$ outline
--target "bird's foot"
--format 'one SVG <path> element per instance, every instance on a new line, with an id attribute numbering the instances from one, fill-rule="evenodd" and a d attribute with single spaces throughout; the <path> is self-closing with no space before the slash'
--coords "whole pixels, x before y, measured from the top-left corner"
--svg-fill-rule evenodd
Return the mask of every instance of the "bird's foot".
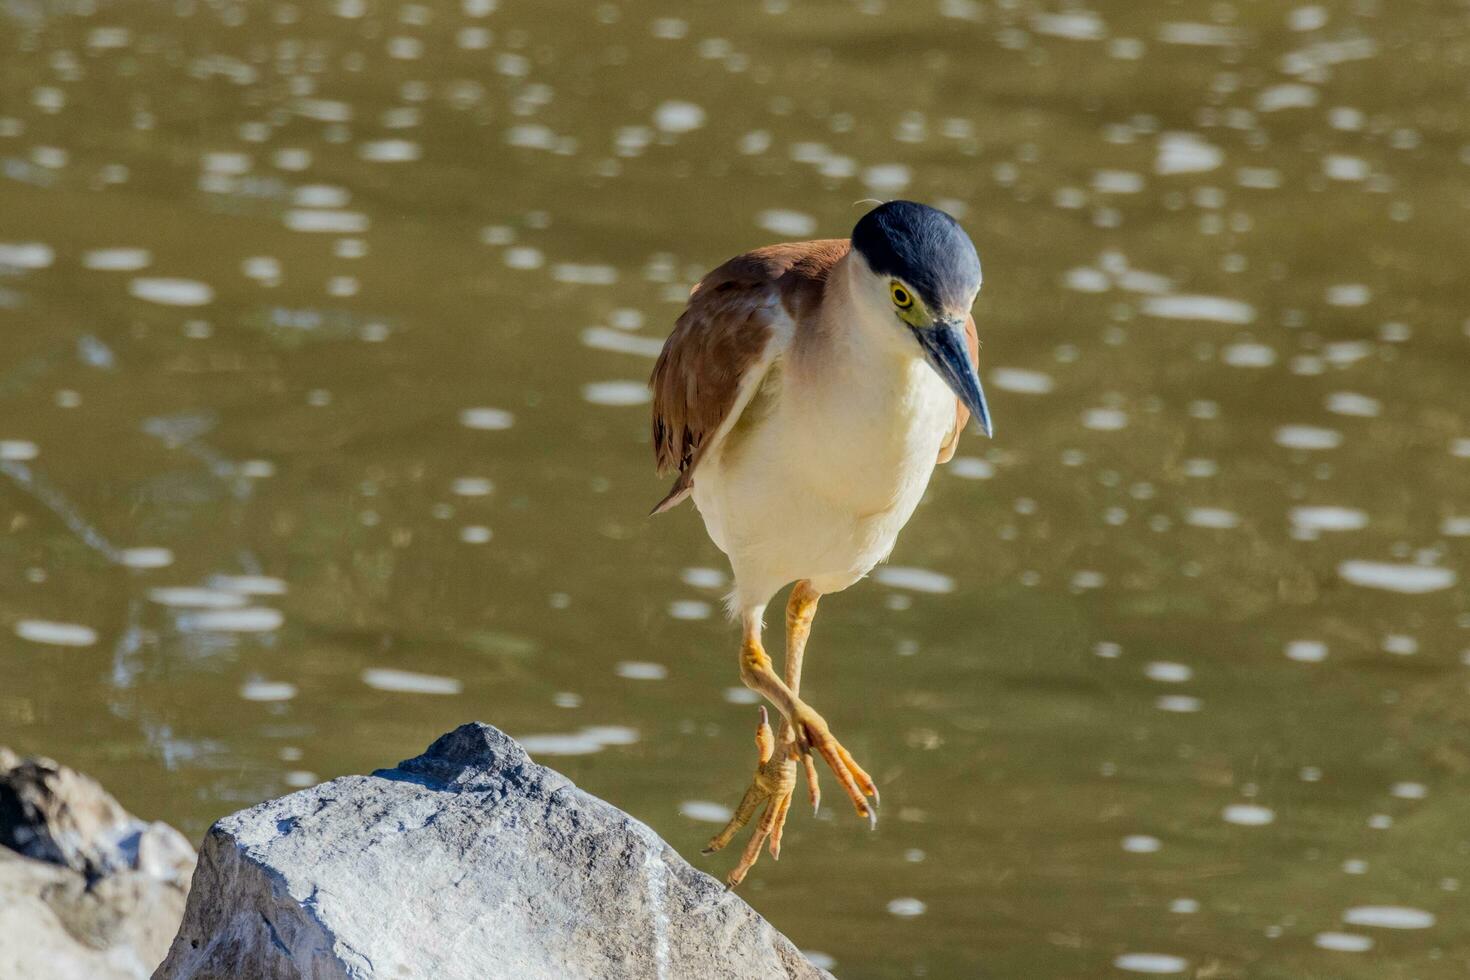
<path id="1" fill-rule="evenodd" d="M 834 736 L 825 720 L 804 702 L 798 700 L 791 720 L 796 733 L 796 748 L 806 763 L 811 784 L 815 787 L 815 774 L 810 754 L 814 750 L 824 758 L 847 794 L 859 816 L 867 818 L 871 826 L 876 828 L 879 794 L 875 783 Z M 813 791 L 813 804 L 815 809 L 817 794 Z"/>
<path id="2" fill-rule="evenodd" d="M 766 709 L 762 706 L 756 736 L 760 762 L 751 783 L 726 826 L 708 842 L 702 853 L 709 854 L 723 849 L 764 805 L 761 817 L 737 864 L 726 878 L 727 886 L 732 889 L 741 882 L 759 857 L 762 845 L 768 841 L 772 858 L 779 860 L 782 834 L 796 784 L 796 749 L 794 741 L 788 740 L 778 748 L 768 720 Z M 815 772 L 810 755 L 804 757 L 811 802 L 815 808 L 820 798 Z M 783 725 L 783 734 L 788 734 L 790 729 Z"/>

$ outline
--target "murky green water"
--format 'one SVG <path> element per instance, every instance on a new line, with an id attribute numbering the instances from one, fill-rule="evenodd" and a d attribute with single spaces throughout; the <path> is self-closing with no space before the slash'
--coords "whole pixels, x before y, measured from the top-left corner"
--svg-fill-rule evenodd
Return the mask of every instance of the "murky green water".
<path id="1" fill-rule="evenodd" d="M 735 632 L 718 613 L 724 566 L 691 510 L 645 520 L 665 485 L 652 477 L 642 382 L 693 278 L 730 254 L 772 240 L 845 234 L 869 197 L 914 196 L 962 216 L 986 264 L 978 315 L 998 439 L 968 435 L 880 575 L 822 604 L 805 689 L 883 786 L 884 820 L 875 835 L 833 802 L 819 819 L 793 814 L 781 863 L 761 862 L 744 894 L 842 977 L 1094 977 L 1142 971 L 1208 977 L 1432 978 L 1470 971 L 1462 884 L 1470 873 L 1470 392 L 1470 117 L 1470 14 L 1457 2 L 1051 4 L 1018 0 L 713 3 L 73 3 L 3 0 L 0 24 L 0 741 L 95 772 L 134 809 L 200 833 L 215 816 L 298 785 L 399 760 L 471 717 L 498 723 L 587 788 L 641 816 L 702 867 L 721 875 L 733 858 L 696 853 L 750 775 L 755 711 L 738 687 Z"/>

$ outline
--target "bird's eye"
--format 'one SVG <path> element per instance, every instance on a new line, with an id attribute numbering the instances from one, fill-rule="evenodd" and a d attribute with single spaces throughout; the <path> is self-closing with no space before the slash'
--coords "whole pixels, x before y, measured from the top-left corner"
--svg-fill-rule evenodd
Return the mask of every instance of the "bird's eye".
<path id="1" fill-rule="evenodd" d="M 913 298 L 909 291 L 901 285 L 893 282 L 890 286 L 890 292 L 891 298 L 896 307 L 903 309 L 909 308 L 913 303 Z"/>

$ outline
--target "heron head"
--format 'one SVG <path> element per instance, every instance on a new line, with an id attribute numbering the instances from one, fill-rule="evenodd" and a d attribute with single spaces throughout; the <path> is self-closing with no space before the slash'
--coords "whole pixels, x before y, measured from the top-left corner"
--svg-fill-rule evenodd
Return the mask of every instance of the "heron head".
<path id="1" fill-rule="evenodd" d="M 872 302 L 880 305 L 917 342 L 928 362 L 965 405 L 988 436 L 992 433 L 991 418 L 978 374 L 970 361 L 964 327 L 981 284 L 981 265 L 972 241 L 954 218 L 942 211 L 914 202 L 900 200 L 884 203 L 863 216 L 852 231 L 853 250 L 862 257 L 871 273 L 867 287 Z"/>

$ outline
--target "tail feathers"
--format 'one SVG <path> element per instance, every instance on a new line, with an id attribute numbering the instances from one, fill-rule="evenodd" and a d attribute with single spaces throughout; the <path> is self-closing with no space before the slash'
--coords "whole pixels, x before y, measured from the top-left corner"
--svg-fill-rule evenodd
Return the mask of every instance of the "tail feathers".
<path id="1" fill-rule="evenodd" d="M 649 517 L 663 513 L 675 507 L 692 493 L 692 480 L 687 472 L 680 475 L 669 492 L 650 512 Z"/>

